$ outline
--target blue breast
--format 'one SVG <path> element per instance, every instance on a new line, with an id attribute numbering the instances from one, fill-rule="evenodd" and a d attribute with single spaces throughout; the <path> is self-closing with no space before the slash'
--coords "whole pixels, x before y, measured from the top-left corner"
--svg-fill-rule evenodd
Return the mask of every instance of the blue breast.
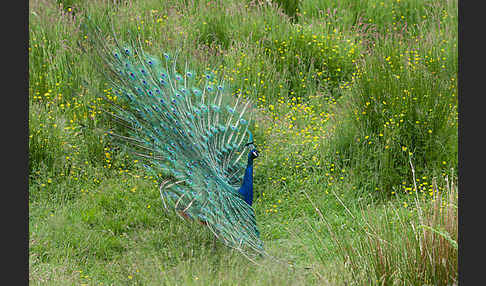
<path id="1" fill-rule="evenodd" d="M 243 197 L 246 203 L 247 202 L 250 206 L 252 205 L 253 197 L 253 159 L 249 158 L 247 166 L 245 172 L 242 185 L 239 190 L 239 192 Z"/>

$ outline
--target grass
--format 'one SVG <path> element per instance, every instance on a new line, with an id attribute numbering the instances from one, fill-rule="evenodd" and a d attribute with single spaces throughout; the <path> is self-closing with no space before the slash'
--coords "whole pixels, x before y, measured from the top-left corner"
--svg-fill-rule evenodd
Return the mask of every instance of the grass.
<path id="1" fill-rule="evenodd" d="M 454 183 L 445 179 L 443 183 L 446 189 L 443 195 L 439 195 L 437 184 L 433 186 L 434 195 L 431 202 L 415 196 L 412 205 L 412 210 L 408 211 L 396 202 L 390 202 L 376 209 L 361 205 L 351 211 L 346 207 L 348 213 L 355 221 L 345 226 L 345 231 L 328 222 L 316 205 L 316 210 L 322 219 L 310 228 L 315 237 L 316 249 L 321 252 L 325 249 L 325 243 L 321 236 L 330 236 L 338 248 L 337 254 L 341 256 L 347 268 L 351 271 L 354 282 L 358 285 L 364 281 L 370 284 L 387 285 L 447 285 L 457 279 L 456 275 L 458 250 L 457 239 L 458 232 L 457 203 L 457 188 Z M 321 229 L 327 229 L 324 234 L 319 233 Z M 323 260 L 322 255 L 317 256 Z M 419 192 L 416 188 L 415 195 Z"/>
<path id="2" fill-rule="evenodd" d="M 29 280 L 34 285 L 126 285 L 364 285 L 449 285 L 457 281 L 457 171 L 457 148 L 457 1 L 384 0 L 380 1 L 207 1 L 185 0 L 159 1 L 67 1 L 29 0 Z M 255 101 L 256 118 L 253 131 L 261 156 L 255 162 L 255 208 L 258 225 L 267 251 L 282 262 L 264 258 L 258 266 L 218 243 L 214 246 L 210 232 L 196 224 L 185 223 L 176 216 L 163 210 L 155 179 L 146 174 L 136 160 L 110 144 L 101 131 L 113 124 L 102 115 L 102 95 L 111 95 L 110 90 L 93 64 L 97 53 L 86 52 L 90 39 L 83 29 L 83 19 L 88 15 L 106 35 L 113 28 L 122 39 L 139 38 L 145 50 L 159 57 L 166 51 L 180 51 L 181 69 L 186 60 L 197 73 L 210 71 Z"/>

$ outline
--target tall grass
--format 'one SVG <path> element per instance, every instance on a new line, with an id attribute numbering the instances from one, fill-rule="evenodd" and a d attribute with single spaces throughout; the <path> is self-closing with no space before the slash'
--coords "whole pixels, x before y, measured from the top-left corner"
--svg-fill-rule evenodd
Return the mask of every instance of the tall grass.
<path id="1" fill-rule="evenodd" d="M 404 182 L 404 178 L 411 178 L 407 164 L 409 155 L 413 155 L 419 172 L 427 170 L 436 176 L 457 165 L 457 44 L 454 31 L 432 28 L 434 36 L 422 35 L 406 40 L 399 37 L 392 37 L 377 42 L 373 52 L 360 67 L 356 81 L 337 108 L 338 116 L 334 117 L 333 123 L 336 127 L 336 134 L 331 140 L 333 149 L 343 155 L 343 159 L 359 178 L 368 178 L 365 185 L 361 184 L 362 190 L 368 193 L 378 190 L 380 195 L 387 197 L 391 194 L 391 190 Z M 408 179 L 405 183 L 410 187 L 413 183 Z"/>
<path id="2" fill-rule="evenodd" d="M 322 214 L 319 208 L 315 208 L 321 217 L 321 222 L 327 230 L 335 245 L 345 267 L 353 273 L 354 282 L 358 285 L 450 285 L 457 283 L 458 275 L 457 269 L 458 249 L 457 243 L 458 235 L 458 218 L 457 207 L 458 193 L 457 186 L 446 178 L 443 182 L 446 191 L 440 192 L 434 183 L 434 195 L 432 200 L 424 200 L 417 197 L 413 200 L 413 204 L 408 209 L 394 202 L 389 202 L 377 209 L 362 206 L 352 211 L 347 208 L 350 220 L 357 220 L 343 230 L 330 225 Z M 318 236 L 314 241 L 317 249 L 323 250 L 326 246 Z M 314 228 L 314 235 L 318 235 Z"/>
<path id="3" fill-rule="evenodd" d="M 326 20 L 327 24 L 336 29 L 345 30 L 350 30 L 358 28 L 376 32 L 382 35 L 394 33 L 406 29 L 413 33 L 419 32 L 419 26 L 423 23 L 429 23 L 428 19 L 436 7 L 434 6 L 435 2 L 427 2 L 416 0 L 404 0 L 400 1 L 386 0 L 370 0 L 360 1 L 346 0 L 342 1 L 330 0 L 319 1 L 311 0 L 302 0 L 299 4 L 299 12 L 303 21 L 308 21 L 316 18 Z"/>

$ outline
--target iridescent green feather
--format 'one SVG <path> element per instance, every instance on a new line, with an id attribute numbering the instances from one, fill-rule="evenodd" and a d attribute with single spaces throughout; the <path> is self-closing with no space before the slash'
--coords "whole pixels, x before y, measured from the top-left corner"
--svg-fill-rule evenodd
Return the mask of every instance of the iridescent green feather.
<path id="1" fill-rule="evenodd" d="M 245 145 L 249 139 L 249 128 L 251 121 L 250 102 L 244 99 L 241 95 L 235 96 L 225 89 L 223 82 L 215 84 L 210 75 L 198 76 L 186 66 L 185 70 L 176 70 L 176 60 L 166 53 L 161 59 L 146 53 L 133 45 L 116 44 L 103 46 L 104 73 L 108 76 L 113 92 L 122 99 L 121 103 L 113 103 L 112 116 L 127 129 L 128 135 L 122 135 L 109 132 L 113 140 L 133 153 L 136 157 L 144 159 L 147 171 L 157 176 L 161 173 L 172 178 L 162 183 L 160 187 L 161 196 L 165 206 L 178 212 L 182 211 L 194 219 L 204 221 L 217 237 L 228 246 L 241 250 L 245 254 L 256 253 L 265 254 L 256 224 L 253 208 L 244 201 L 238 192 L 245 169 Z"/>

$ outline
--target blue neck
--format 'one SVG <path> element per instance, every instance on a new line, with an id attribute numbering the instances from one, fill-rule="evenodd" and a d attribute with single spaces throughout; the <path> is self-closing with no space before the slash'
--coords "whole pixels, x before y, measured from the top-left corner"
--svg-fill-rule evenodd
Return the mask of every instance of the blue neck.
<path id="1" fill-rule="evenodd" d="M 239 190 L 239 192 L 243 197 L 246 203 L 247 202 L 250 206 L 252 205 L 253 197 L 253 159 L 248 157 L 248 161 L 244 176 L 242 185 Z"/>

